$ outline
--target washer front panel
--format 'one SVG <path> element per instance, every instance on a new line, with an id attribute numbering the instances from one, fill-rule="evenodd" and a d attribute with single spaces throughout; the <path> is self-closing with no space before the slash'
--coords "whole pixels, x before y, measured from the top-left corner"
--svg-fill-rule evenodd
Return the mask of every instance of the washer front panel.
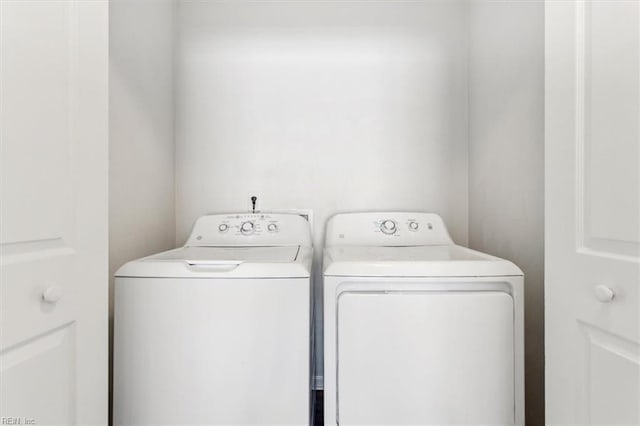
<path id="1" fill-rule="evenodd" d="M 309 421 L 309 377 L 310 279 L 233 279 L 117 278 L 115 283 L 114 402 L 114 425 L 280 425 L 307 426 Z"/>

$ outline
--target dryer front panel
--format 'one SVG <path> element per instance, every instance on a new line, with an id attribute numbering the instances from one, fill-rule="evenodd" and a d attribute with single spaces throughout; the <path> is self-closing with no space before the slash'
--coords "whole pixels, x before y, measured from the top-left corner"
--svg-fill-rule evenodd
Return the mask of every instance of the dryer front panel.
<path id="1" fill-rule="evenodd" d="M 499 291 L 455 292 L 433 291 L 347 291 L 339 294 L 336 314 L 337 326 L 336 417 L 339 425 L 413 425 L 428 424 L 451 425 L 473 424 L 514 425 L 514 308 L 512 295 Z"/>

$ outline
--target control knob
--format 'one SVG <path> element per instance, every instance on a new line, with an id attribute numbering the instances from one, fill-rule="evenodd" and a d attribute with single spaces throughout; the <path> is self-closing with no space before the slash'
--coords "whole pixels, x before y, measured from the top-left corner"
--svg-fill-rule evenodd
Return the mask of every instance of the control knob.
<path id="1" fill-rule="evenodd" d="M 417 231 L 419 227 L 419 226 L 418 222 L 413 222 L 413 221 L 409 223 L 409 226 L 410 230 L 415 231 Z"/>
<path id="2" fill-rule="evenodd" d="M 277 224 L 273 223 L 269 223 L 267 227 L 268 231 L 273 232 L 274 232 L 278 230 L 278 228 Z"/>
<path id="3" fill-rule="evenodd" d="M 384 220 L 381 225 L 380 228 L 383 233 L 388 234 L 390 235 L 395 233 L 397 229 L 396 224 L 394 221 L 390 220 Z"/>
<path id="4" fill-rule="evenodd" d="M 251 222 L 246 221 L 248 222 L 242 222 L 240 229 L 241 233 L 245 235 L 249 235 L 253 233 L 254 231 L 254 224 Z"/>
<path id="5" fill-rule="evenodd" d="M 219 232 L 224 232 L 228 231 L 229 227 L 228 225 L 223 223 L 224 224 L 220 224 L 218 228 Z"/>

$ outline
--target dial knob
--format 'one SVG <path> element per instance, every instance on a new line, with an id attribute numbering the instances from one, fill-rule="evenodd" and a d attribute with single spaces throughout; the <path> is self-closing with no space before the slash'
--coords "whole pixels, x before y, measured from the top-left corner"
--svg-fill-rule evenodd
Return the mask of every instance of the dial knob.
<path id="1" fill-rule="evenodd" d="M 219 230 L 219 232 L 224 232 L 228 231 L 229 227 L 227 224 L 220 224 L 218 228 Z"/>
<path id="2" fill-rule="evenodd" d="M 277 224 L 273 223 L 270 223 L 267 227 L 268 231 L 274 232 L 277 231 L 278 227 Z"/>
<path id="3" fill-rule="evenodd" d="M 253 233 L 254 229 L 254 224 L 251 222 L 243 222 L 240 229 L 242 234 L 248 235 Z"/>
<path id="4" fill-rule="evenodd" d="M 383 221 L 380 227 L 381 231 L 386 234 L 394 234 L 396 231 L 396 224 L 394 221 L 390 220 L 387 220 Z"/>
<path id="5" fill-rule="evenodd" d="M 410 230 L 417 231 L 419 227 L 419 226 L 418 222 L 410 222 L 409 225 Z"/>

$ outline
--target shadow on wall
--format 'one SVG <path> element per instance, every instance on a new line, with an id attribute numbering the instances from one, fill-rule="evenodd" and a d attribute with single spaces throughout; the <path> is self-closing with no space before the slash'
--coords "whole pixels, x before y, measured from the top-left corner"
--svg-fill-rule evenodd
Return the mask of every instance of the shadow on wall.
<path id="1" fill-rule="evenodd" d="M 525 275 L 525 353 L 526 423 L 531 426 L 545 424 L 544 378 L 544 113 L 544 2 L 540 0 L 522 2 L 504 1 L 472 0 L 470 4 L 469 125 L 469 243 L 472 248 L 511 260 L 522 268 Z"/>
<path id="2" fill-rule="evenodd" d="M 113 275 L 120 266 L 130 260 L 175 247 L 175 148 L 173 134 L 173 59 L 175 5 L 174 0 L 111 0 L 109 4 L 110 82 L 109 108 L 110 112 L 109 228 L 110 324 L 110 377 L 109 384 L 111 418 L 113 323 Z"/>

